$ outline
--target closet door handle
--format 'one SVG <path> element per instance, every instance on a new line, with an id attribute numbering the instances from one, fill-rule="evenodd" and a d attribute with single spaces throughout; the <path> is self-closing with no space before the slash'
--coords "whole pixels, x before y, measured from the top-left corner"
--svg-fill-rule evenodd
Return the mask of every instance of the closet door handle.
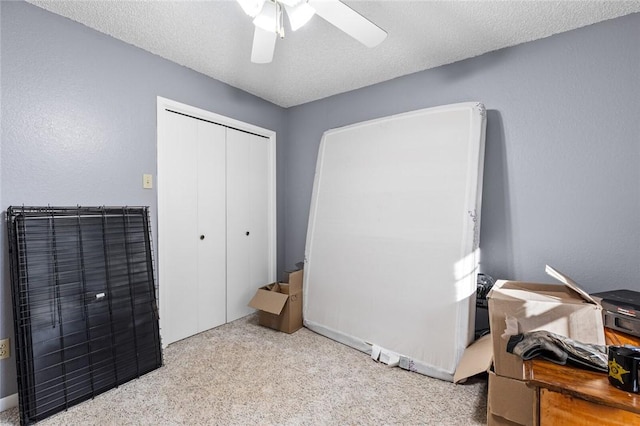
<path id="1" fill-rule="evenodd" d="M 204 240 L 205 238 L 205 236 L 204 235 L 200 235 L 200 240 Z"/>

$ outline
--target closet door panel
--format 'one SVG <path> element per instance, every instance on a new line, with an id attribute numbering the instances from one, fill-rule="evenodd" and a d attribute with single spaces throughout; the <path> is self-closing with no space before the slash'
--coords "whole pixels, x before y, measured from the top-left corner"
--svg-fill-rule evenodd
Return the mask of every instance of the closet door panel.
<path id="1" fill-rule="evenodd" d="M 228 255 L 227 296 L 227 321 L 231 321 L 254 312 L 247 305 L 257 288 L 269 282 L 269 270 L 268 221 L 270 216 L 268 211 L 269 189 L 269 148 L 267 139 L 252 134 L 227 128 L 227 251 Z"/>
<path id="2" fill-rule="evenodd" d="M 252 264 L 250 254 L 250 242 L 254 230 L 250 229 L 251 223 L 249 180 L 251 135 L 246 133 L 227 128 L 227 323 L 247 315 L 254 311 L 247 306 L 257 286 L 253 286 L 251 279 Z"/>
<path id="3" fill-rule="evenodd" d="M 198 262 L 197 299 L 193 301 L 198 304 L 198 328 L 199 332 L 224 324 L 226 319 L 226 163 L 225 127 L 203 121 L 193 120 L 197 124 L 198 133 L 197 177 L 197 203 L 199 238 L 197 258 Z"/>
<path id="4" fill-rule="evenodd" d="M 159 184 L 163 186 L 163 232 L 158 243 L 170 249 L 163 252 L 169 254 L 160 260 L 162 282 L 159 283 L 166 289 L 167 307 L 164 338 L 169 344 L 199 332 L 198 317 L 194 313 L 194 304 L 197 300 L 198 282 L 198 258 L 197 253 L 199 241 L 197 210 L 194 206 L 198 196 L 197 185 L 198 180 L 197 161 L 198 150 L 197 141 L 197 121 L 191 118 L 165 111 L 167 127 L 168 141 L 163 148 L 165 158 L 171 158 L 171 167 L 164 167 L 159 178 Z"/>
<path id="5" fill-rule="evenodd" d="M 251 272 L 250 281 L 254 284 L 253 293 L 257 287 L 269 282 L 269 233 L 269 163 L 269 144 L 265 138 L 249 134 L 251 138 L 249 157 L 250 166 L 248 171 L 249 197 L 248 202 L 249 207 L 251 235 L 249 251 L 251 260 Z"/>

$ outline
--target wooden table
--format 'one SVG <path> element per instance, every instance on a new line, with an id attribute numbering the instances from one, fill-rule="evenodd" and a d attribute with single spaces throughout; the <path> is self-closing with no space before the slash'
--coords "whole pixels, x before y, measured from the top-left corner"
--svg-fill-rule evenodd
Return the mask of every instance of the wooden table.
<path id="1" fill-rule="evenodd" d="M 525 378 L 530 386 L 535 387 L 538 393 L 538 416 L 540 425 L 640 425 L 640 394 L 628 393 L 613 386 L 609 383 L 607 374 L 556 364 L 540 359 L 525 362 Z M 615 345 L 631 344 L 640 347 L 640 338 L 605 329 L 606 344 Z"/>

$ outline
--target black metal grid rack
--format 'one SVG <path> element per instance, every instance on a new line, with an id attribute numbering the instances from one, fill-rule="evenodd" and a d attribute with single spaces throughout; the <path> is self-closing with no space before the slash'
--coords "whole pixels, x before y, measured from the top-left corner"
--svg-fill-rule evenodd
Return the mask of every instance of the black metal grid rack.
<path id="1" fill-rule="evenodd" d="M 8 207 L 7 213 L 17 365 L 21 422 L 27 424 L 38 421 L 159 367 L 162 362 L 148 211 L 148 207 Z"/>

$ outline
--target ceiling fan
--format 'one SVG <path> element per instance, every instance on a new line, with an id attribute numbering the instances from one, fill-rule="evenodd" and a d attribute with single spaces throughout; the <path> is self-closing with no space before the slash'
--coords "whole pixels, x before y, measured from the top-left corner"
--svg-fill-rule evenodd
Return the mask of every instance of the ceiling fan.
<path id="1" fill-rule="evenodd" d="M 268 63 L 272 61 L 277 37 L 284 38 L 284 17 L 283 8 L 288 18 L 291 29 L 295 31 L 304 25 L 316 14 L 328 22 L 368 47 L 374 47 L 381 43 L 386 37 L 387 33 L 375 24 L 339 0 L 237 0 L 246 14 L 252 17 L 255 28 L 251 58 L 252 63 Z"/>

